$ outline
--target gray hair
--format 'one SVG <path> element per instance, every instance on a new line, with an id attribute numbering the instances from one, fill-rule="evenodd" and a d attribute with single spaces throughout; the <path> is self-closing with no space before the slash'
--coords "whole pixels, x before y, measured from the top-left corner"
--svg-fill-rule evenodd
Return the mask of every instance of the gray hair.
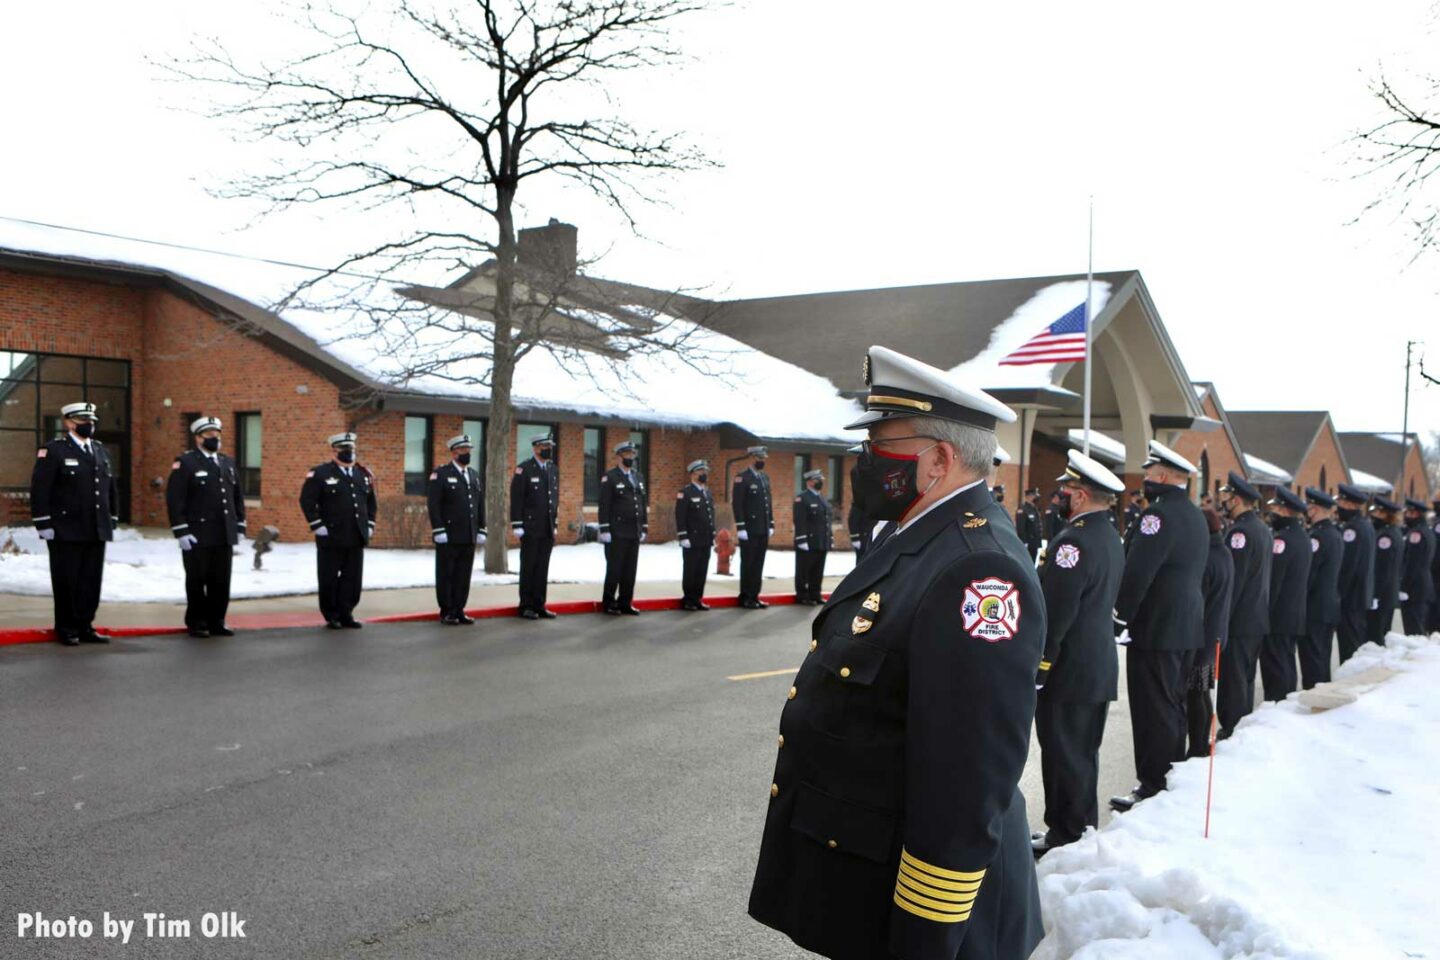
<path id="1" fill-rule="evenodd" d="M 930 437 L 950 444 L 955 450 L 957 458 L 965 469 L 981 477 L 988 476 L 992 470 L 997 443 L 997 438 L 994 432 L 982 428 L 933 417 L 916 417 L 911 419 L 915 434 Z"/>

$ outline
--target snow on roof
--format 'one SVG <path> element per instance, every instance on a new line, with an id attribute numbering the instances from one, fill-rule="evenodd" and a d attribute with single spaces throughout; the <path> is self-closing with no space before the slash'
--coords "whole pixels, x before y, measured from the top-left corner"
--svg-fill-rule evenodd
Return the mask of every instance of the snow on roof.
<path id="1" fill-rule="evenodd" d="M 1059 364 L 1034 364 L 1019 366 L 1002 366 L 999 361 L 1086 300 L 1086 284 L 1084 280 L 1056 282 L 1041 289 L 992 330 L 989 343 L 979 354 L 951 369 L 951 373 L 984 389 L 1052 387 Z M 1111 283 L 1098 279 L 1094 282 L 1091 303 L 1091 318 L 1099 316 L 1111 298 Z"/>
<path id="2" fill-rule="evenodd" d="M 1098 453 L 1121 464 L 1125 463 L 1126 451 L 1125 446 L 1120 442 L 1092 428 L 1090 436 L 1090 443 L 1092 454 Z M 1068 439 L 1071 445 L 1078 449 L 1083 449 L 1084 439 L 1084 429 L 1070 429 L 1068 433 Z"/>
<path id="3" fill-rule="evenodd" d="M 828 380 L 724 335 L 680 319 L 661 317 L 673 342 L 685 341 L 717 375 L 707 376 L 673 353 L 638 356 L 618 367 L 603 361 L 561 360 L 544 350 L 533 350 L 518 363 L 512 393 L 516 405 L 684 427 L 706 427 L 729 422 L 754 435 L 771 439 L 850 441 L 855 437 L 842 429 L 864 410 L 856 401 L 842 397 Z M 212 286 L 268 309 L 301 282 L 317 275 L 318 271 L 254 259 L 0 218 L 0 249 L 157 269 Z M 372 324 L 364 308 L 384 312 L 403 302 L 389 284 L 361 284 L 370 288 L 359 310 L 349 315 L 290 308 L 277 314 L 281 320 L 314 339 L 329 354 L 381 382 L 394 384 L 405 364 L 395 353 L 393 333 L 360 334 Z M 403 392 L 488 401 L 489 387 L 432 377 L 405 381 Z M 488 361 L 476 360 L 465 373 L 471 376 L 484 375 Z M 332 283 L 336 290 L 356 279 L 339 278 Z"/>
<path id="4" fill-rule="evenodd" d="M 1248 472 L 1254 480 L 1266 483 L 1281 483 L 1288 484 L 1294 480 L 1293 475 L 1274 464 L 1251 454 L 1245 453 L 1244 458 Z"/>
<path id="5" fill-rule="evenodd" d="M 1367 493 L 1390 493 L 1394 486 L 1389 482 L 1372 474 L 1352 468 L 1350 472 L 1352 485 Z"/>

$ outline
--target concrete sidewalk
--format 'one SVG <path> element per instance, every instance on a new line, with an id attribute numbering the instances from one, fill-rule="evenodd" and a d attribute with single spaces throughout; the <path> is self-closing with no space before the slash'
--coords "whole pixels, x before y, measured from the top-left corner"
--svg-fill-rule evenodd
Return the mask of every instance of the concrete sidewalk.
<path id="1" fill-rule="evenodd" d="M 366 590 L 355 613 L 360 619 L 430 612 L 438 610 L 433 587 Z M 97 616 L 97 627 L 183 626 L 184 603 L 102 603 Z M 228 618 L 241 623 L 250 618 L 319 618 L 317 595 L 312 593 L 231 601 Z M 51 597 L 8 594 L 0 594 L 0 628 L 49 628 L 54 620 Z M 518 598 L 515 584 L 481 585 L 472 586 L 468 608 L 514 606 Z M 548 593 L 548 602 L 599 601 L 603 586 L 598 583 L 551 583 Z M 682 593 L 680 581 L 637 582 L 636 599 L 679 598 Z M 707 580 L 706 597 L 722 597 L 738 595 L 738 577 L 714 575 Z M 765 579 L 762 592 L 792 593 L 794 582 L 787 578 Z M 827 593 L 841 580 L 839 576 L 825 578 L 823 585 Z"/>

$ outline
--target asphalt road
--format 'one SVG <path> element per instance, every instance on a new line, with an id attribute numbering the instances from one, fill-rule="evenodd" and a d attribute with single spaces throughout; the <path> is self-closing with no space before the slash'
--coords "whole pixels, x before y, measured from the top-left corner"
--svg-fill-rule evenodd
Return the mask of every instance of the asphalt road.
<path id="1" fill-rule="evenodd" d="M 0 650 L 0 952 L 7 957 L 529 958 L 790 958 L 809 956 L 744 914 L 770 784 L 776 724 L 789 677 L 726 678 L 796 666 L 807 650 L 810 609 L 772 606 L 769 610 L 653 613 L 638 618 L 570 617 L 549 622 L 487 621 L 463 630 L 431 624 L 370 625 L 362 631 L 273 630 L 224 640 L 142 639 L 71 649 L 45 644 Z M 1132 784 L 1128 716 L 1123 702 L 1112 707 L 1101 778 L 1102 797 Z M 17 940 L 16 915 L 39 910 L 47 917 L 90 918 L 97 926 L 92 940 Z M 193 921 L 191 939 L 140 939 L 145 911 Z M 230 910 L 245 921 L 245 939 L 202 939 L 201 914 Z M 140 922 L 128 947 L 101 937 L 101 912 Z M 1038 755 L 1034 743 L 1024 785 L 1034 826 L 1042 815 Z"/>

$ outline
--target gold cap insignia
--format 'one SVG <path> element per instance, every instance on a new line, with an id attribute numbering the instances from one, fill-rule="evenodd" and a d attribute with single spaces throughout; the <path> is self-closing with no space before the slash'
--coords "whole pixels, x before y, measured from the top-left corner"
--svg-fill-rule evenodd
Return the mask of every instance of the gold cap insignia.
<path id="1" fill-rule="evenodd" d="M 873 621 L 863 617 L 857 616 L 852 621 L 852 635 L 858 635 L 867 632 L 873 625 Z"/>
<path id="2" fill-rule="evenodd" d="M 878 613 L 880 606 L 880 594 L 877 592 L 872 592 L 865 600 L 862 604 L 863 608 L 872 612 Z"/>
<path id="3" fill-rule="evenodd" d="M 965 521 L 963 525 L 963 529 L 975 529 L 985 526 L 988 522 L 986 518 L 980 517 L 974 517 Z"/>
<path id="4" fill-rule="evenodd" d="M 862 376 L 864 385 L 867 387 L 871 386 L 872 381 L 871 376 L 871 362 L 868 352 L 864 359 L 862 367 Z"/>

